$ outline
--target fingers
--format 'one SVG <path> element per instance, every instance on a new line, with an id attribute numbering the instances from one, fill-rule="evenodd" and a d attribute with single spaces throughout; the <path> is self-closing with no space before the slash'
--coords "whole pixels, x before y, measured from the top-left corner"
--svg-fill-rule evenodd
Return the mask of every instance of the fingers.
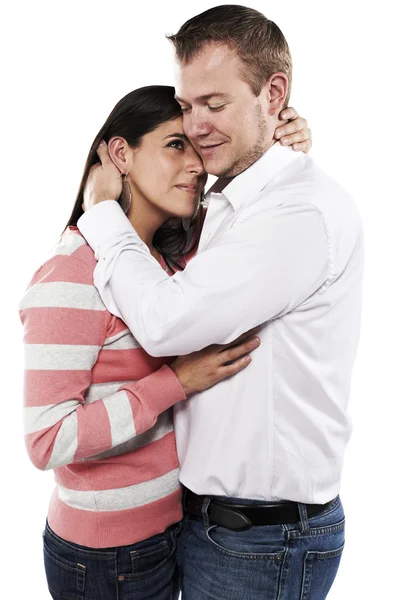
<path id="1" fill-rule="evenodd" d="M 245 355 L 247 356 L 242 357 L 230 364 L 225 366 L 221 367 L 219 374 L 220 374 L 219 381 L 227 377 L 234 375 L 245 368 L 250 364 L 251 360 L 251 356 Z"/>
<path id="2" fill-rule="evenodd" d="M 285 136 L 280 139 L 280 145 L 291 146 L 297 143 L 301 143 L 311 138 L 311 131 L 308 129 L 303 129 L 299 131 Z"/>
<path id="3" fill-rule="evenodd" d="M 97 153 L 101 162 L 102 166 L 111 162 L 112 162 L 109 155 L 107 143 L 103 140 L 101 140 L 97 148 Z"/>
<path id="4" fill-rule="evenodd" d="M 294 121 L 290 121 L 278 127 L 275 131 L 274 135 L 275 139 L 280 139 L 284 137 L 303 130 L 308 130 L 307 121 L 301 117 L 297 117 Z"/>
<path id="5" fill-rule="evenodd" d="M 228 363 L 235 361 L 239 358 L 248 353 L 252 351 L 260 345 L 260 338 L 254 336 L 245 342 L 244 342 L 239 345 L 232 347 L 220 353 L 219 357 L 223 362 L 223 364 Z"/>
<path id="6" fill-rule="evenodd" d="M 290 120 L 294 120 L 298 118 L 298 114 L 296 110 L 292 107 L 286 107 L 288 108 L 282 110 L 279 115 L 279 118 L 284 121 Z"/>
<path id="7" fill-rule="evenodd" d="M 295 151 L 300 151 L 305 153 L 309 152 L 312 146 L 312 139 L 308 139 L 303 142 L 294 144 L 291 148 Z"/>
<path id="8" fill-rule="evenodd" d="M 227 344 L 221 345 L 219 345 L 220 351 L 222 352 L 227 349 L 237 345 L 255 334 L 261 329 L 261 325 L 257 326 L 252 329 L 247 331 L 242 334 L 237 338 L 231 342 Z"/>

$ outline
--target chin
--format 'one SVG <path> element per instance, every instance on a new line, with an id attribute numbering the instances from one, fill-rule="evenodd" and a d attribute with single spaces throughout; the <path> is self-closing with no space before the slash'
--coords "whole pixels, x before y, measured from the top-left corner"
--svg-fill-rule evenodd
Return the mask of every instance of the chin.
<path id="1" fill-rule="evenodd" d="M 190 209 L 183 209 L 183 210 L 170 215 L 170 217 L 179 218 L 191 218 L 193 214 L 193 207 L 190 207 Z"/>
<path id="2" fill-rule="evenodd" d="M 232 170 L 232 166 L 229 162 L 220 160 L 215 160 L 211 159 L 208 161 L 204 161 L 204 166 L 207 173 L 214 176 L 221 177 L 228 177 L 231 170 Z"/>
<path id="3" fill-rule="evenodd" d="M 230 166 L 222 165 L 210 165 L 210 168 L 206 167 L 207 169 L 207 173 L 214 176 L 221 178 L 227 178 L 232 177 L 232 170 Z"/>

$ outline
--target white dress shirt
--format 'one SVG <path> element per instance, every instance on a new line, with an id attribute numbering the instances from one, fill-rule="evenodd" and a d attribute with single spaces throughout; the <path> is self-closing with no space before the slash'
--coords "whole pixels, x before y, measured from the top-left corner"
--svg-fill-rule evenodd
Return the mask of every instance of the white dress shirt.
<path id="1" fill-rule="evenodd" d="M 77 224 L 98 258 L 94 281 L 108 310 L 123 319 L 146 351 L 155 356 L 183 355 L 215 343 L 224 344 L 262 323 L 260 347 L 252 352 L 252 363 L 243 371 L 192 397 L 175 408 L 175 428 L 182 483 L 197 494 L 223 495 L 271 501 L 284 499 L 309 503 L 325 503 L 338 495 L 344 451 L 352 429 L 347 412 L 351 376 L 360 330 L 363 235 L 359 214 L 350 196 L 316 166 L 311 158 L 276 144 L 254 164 L 232 180 L 222 193 L 208 192 L 209 205 L 197 254 L 183 271 L 168 277 L 151 254 L 115 201 L 100 202 L 82 217 Z"/>

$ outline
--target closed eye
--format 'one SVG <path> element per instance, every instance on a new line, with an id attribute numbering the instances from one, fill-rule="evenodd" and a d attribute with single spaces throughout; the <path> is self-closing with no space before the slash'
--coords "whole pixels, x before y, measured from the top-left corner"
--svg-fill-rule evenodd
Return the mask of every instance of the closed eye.
<path id="1" fill-rule="evenodd" d="M 223 109 L 226 105 L 224 104 L 216 106 L 208 106 L 209 110 L 214 111 L 218 111 Z"/>

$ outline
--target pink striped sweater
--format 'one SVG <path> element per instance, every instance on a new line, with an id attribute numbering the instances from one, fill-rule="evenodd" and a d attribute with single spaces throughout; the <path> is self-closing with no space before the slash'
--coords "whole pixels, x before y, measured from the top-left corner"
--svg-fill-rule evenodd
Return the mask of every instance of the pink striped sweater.
<path id="1" fill-rule="evenodd" d="M 182 386 L 165 359 L 150 357 L 138 344 L 124 323 L 106 310 L 93 283 L 95 260 L 92 251 L 76 228 L 69 228 L 53 255 L 35 274 L 21 303 L 21 318 L 24 328 L 25 367 L 24 412 L 25 438 L 29 456 L 38 469 L 54 469 L 56 486 L 50 504 L 48 515 L 49 526 L 62 538 L 86 546 L 98 548 L 128 545 L 162 532 L 169 526 L 182 518 L 181 495 L 171 407 L 186 397 Z"/>

